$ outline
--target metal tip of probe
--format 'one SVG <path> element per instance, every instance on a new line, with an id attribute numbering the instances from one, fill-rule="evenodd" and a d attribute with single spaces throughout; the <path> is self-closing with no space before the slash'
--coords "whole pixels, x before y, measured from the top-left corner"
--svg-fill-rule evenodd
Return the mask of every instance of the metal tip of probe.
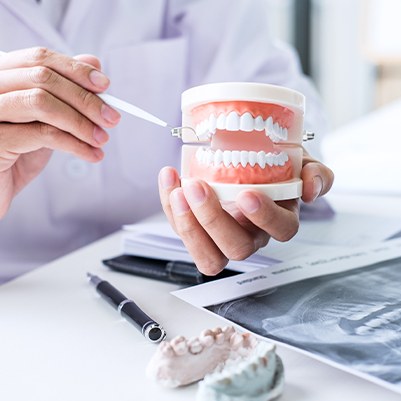
<path id="1" fill-rule="evenodd" d="M 315 135 L 314 132 L 313 132 L 306 130 L 303 133 L 303 139 L 304 143 L 306 141 L 313 140 Z"/>
<path id="2" fill-rule="evenodd" d="M 169 126 L 171 133 L 172 136 L 180 139 L 182 138 L 184 129 L 185 130 L 188 130 L 195 135 L 198 141 L 200 140 L 200 139 L 193 128 L 189 127 L 173 127 Z"/>

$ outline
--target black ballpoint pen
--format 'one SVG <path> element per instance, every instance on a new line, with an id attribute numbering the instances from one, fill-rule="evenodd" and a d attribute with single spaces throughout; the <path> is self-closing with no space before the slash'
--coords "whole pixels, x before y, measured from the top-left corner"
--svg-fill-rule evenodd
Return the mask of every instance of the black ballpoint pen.
<path id="1" fill-rule="evenodd" d="M 134 301 L 129 299 L 108 282 L 91 273 L 87 273 L 90 283 L 94 285 L 98 293 L 127 319 L 135 325 L 149 341 L 156 343 L 161 342 L 166 336 L 165 330 L 138 307 Z"/>

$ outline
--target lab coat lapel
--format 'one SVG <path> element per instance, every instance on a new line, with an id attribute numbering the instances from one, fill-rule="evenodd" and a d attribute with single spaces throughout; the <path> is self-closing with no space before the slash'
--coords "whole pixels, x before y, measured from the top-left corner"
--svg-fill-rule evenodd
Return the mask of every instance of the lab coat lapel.
<path id="1" fill-rule="evenodd" d="M 65 41 L 56 29 L 46 19 L 39 9 L 33 2 L 31 3 L 26 1 L 16 0 L 2 0 L 3 5 L 6 7 L 27 26 L 42 38 L 47 47 L 55 49 L 61 52 L 69 54 L 71 50 Z"/>
<path id="2" fill-rule="evenodd" d="M 91 12 L 92 8 L 96 10 L 100 8 L 102 4 L 102 1 L 96 0 L 70 0 L 69 3 L 66 14 L 62 22 L 60 30 L 62 34 L 68 42 L 69 39 L 74 36 L 81 25 L 87 14 Z"/>

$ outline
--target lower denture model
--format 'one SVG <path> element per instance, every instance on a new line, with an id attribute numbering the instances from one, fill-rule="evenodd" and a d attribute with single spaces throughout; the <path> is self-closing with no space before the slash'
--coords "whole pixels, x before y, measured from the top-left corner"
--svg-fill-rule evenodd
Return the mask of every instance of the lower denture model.
<path id="1" fill-rule="evenodd" d="M 235 82 L 204 85 L 188 89 L 182 95 L 183 126 L 191 127 L 197 135 L 185 132 L 182 138 L 185 143 L 182 150 L 182 179 L 196 177 L 204 180 L 210 184 L 221 200 L 235 200 L 236 195 L 243 189 L 259 189 L 275 200 L 293 199 L 302 195 L 302 183 L 300 176 L 302 165 L 302 143 L 304 135 L 303 122 L 305 99 L 302 94 L 288 88 L 266 84 Z"/>
<path id="2" fill-rule="evenodd" d="M 282 393 L 284 382 L 284 377 L 282 361 L 276 354 L 274 344 L 257 339 L 249 333 L 240 334 L 231 326 L 221 328 L 209 329 L 202 332 L 199 337 L 188 340 L 182 336 L 176 337 L 169 342 L 165 341 L 161 343 L 147 366 L 147 375 L 161 384 L 168 387 L 176 387 L 183 386 L 200 381 L 197 394 L 197 401 L 266 401 L 276 398 Z"/>

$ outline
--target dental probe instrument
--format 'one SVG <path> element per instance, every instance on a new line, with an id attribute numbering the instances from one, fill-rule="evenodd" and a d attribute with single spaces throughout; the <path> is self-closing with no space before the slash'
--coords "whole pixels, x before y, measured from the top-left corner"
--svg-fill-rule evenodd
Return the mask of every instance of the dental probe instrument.
<path id="1" fill-rule="evenodd" d="M 106 103 L 118 109 L 142 119 L 153 123 L 160 126 L 169 128 L 172 136 L 174 137 L 181 138 L 183 130 L 189 130 L 193 132 L 195 136 L 199 139 L 194 129 L 190 127 L 174 127 L 162 120 L 148 112 L 132 104 L 105 93 L 96 95 L 99 97 Z"/>
<path id="2" fill-rule="evenodd" d="M 171 134 L 173 137 L 182 138 L 183 132 L 184 130 L 188 130 L 192 132 L 196 137 L 199 141 L 199 138 L 195 130 L 191 127 L 174 127 L 162 120 L 148 112 L 132 104 L 117 98 L 113 96 L 108 94 L 103 93 L 96 95 L 99 97 L 106 103 L 112 106 L 125 112 L 147 121 L 151 122 L 160 126 L 170 129 Z"/>
<path id="3" fill-rule="evenodd" d="M 181 138 L 183 130 L 189 130 L 193 132 L 198 139 L 199 139 L 194 129 L 190 127 L 174 127 L 162 120 L 148 112 L 134 105 L 110 95 L 105 93 L 97 94 L 97 96 L 100 98 L 107 104 L 123 111 L 127 113 L 160 126 L 170 129 L 171 135 L 174 137 Z M 3 51 L 0 51 L 0 55 L 6 55 L 7 53 Z"/>

